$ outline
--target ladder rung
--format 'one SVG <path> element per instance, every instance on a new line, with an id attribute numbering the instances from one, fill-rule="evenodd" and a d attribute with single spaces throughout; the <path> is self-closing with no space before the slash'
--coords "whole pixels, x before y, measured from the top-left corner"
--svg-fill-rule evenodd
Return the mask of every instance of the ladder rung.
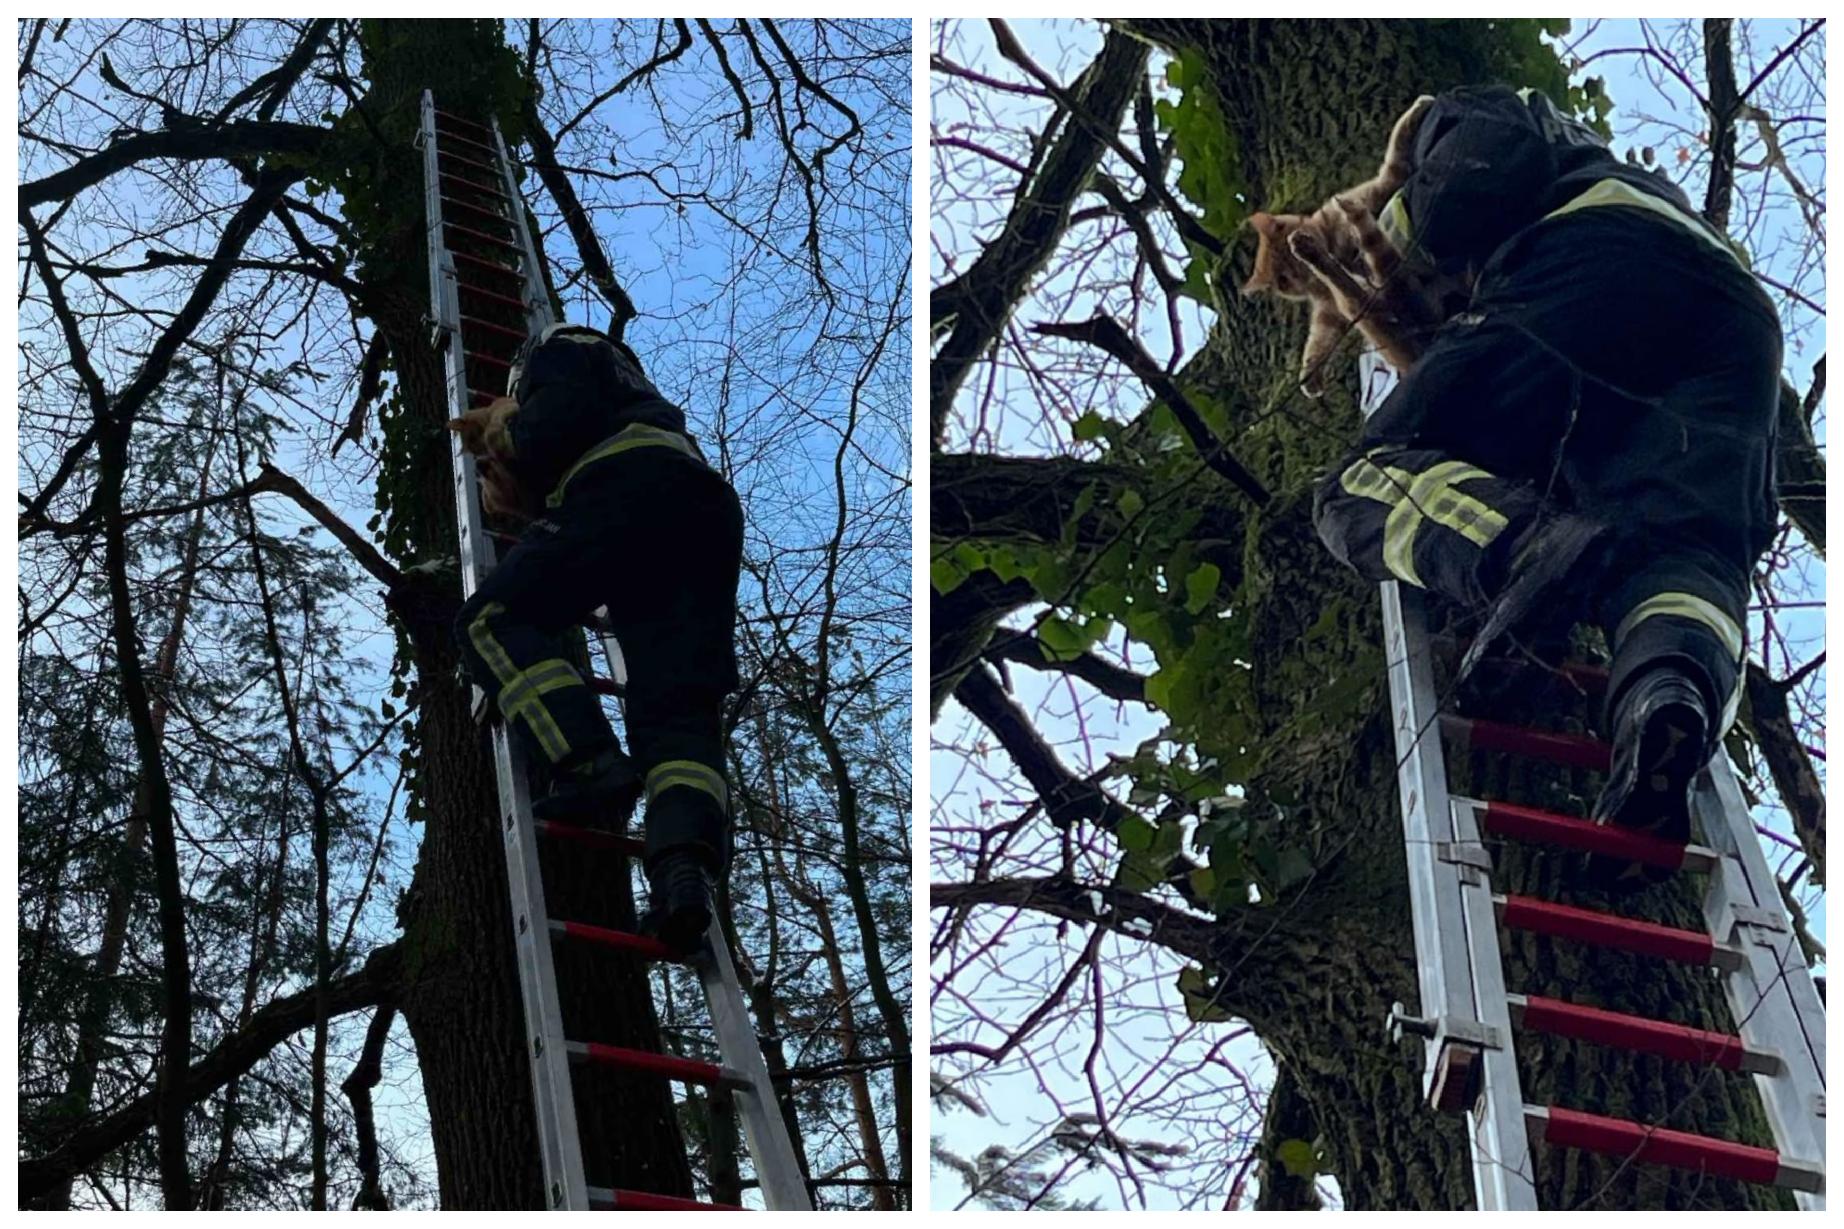
<path id="1" fill-rule="evenodd" d="M 740 1205 L 711 1203 L 653 1193 L 592 1186 L 586 1189 L 592 1208 L 606 1210 L 716 1211 L 745 1211 Z"/>
<path id="2" fill-rule="evenodd" d="M 747 1081 L 737 1073 L 713 1063 L 643 1050 L 590 1042 L 566 1042 L 566 1050 L 574 1060 L 659 1075 L 684 1083 L 747 1087 Z"/>
<path id="3" fill-rule="evenodd" d="M 1743 957 L 1739 949 L 1717 942 L 1709 935 L 1513 894 L 1493 897 L 1502 922 L 1508 927 L 1690 964 L 1710 965 L 1729 971 L 1739 968 Z"/>
<path id="4" fill-rule="evenodd" d="M 1673 870 L 1706 872 L 1714 868 L 1719 856 L 1713 850 L 1701 845 L 1682 845 L 1639 832 L 1508 803 L 1494 801 L 1481 803 L 1480 821 L 1485 832 L 1507 838 L 1561 846 Z"/>
<path id="5" fill-rule="evenodd" d="M 527 309 L 526 305 L 519 300 L 458 281 L 457 286 L 459 290 L 506 306 L 524 313 Z"/>
<path id="6" fill-rule="evenodd" d="M 484 320 L 477 317 L 461 315 L 463 326 L 473 326 L 511 337 L 522 343 L 529 336 L 522 330 L 518 330 Z"/>
<path id="7" fill-rule="evenodd" d="M 455 259 L 498 273 L 522 282 L 524 276 L 516 269 L 511 267 L 456 251 L 448 253 Z M 460 283 L 464 289 L 466 283 Z"/>
<path id="8" fill-rule="evenodd" d="M 1532 1135 L 1547 1143 L 1740 1180 L 1810 1192 L 1821 1192 L 1824 1187 L 1822 1166 L 1809 1162 L 1789 1160 L 1772 1150 L 1563 1108 L 1526 1105 L 1523 1112 Z"/>
<path id="9" fill-rule="evenodd" d="M 515 252 L 519 250 L 517 244 L 504 238 L 499 237 L 444 219 L 443 226 L 448 230 L 456 232 L 478 242 L 490 244 L 503 249 Z"/>
<path id="10" fill-rule="evenodd" d="M 490 154 L 497 155 L 497 149 L 483 142 L 451 132 L 445 132 L 438 128 L 437 133 L 438 137 L 442 139 L 468 145 L 484 150 Z"/>
<path id="11" fill-rule="evenodd" d="M 625 696 L 625 687 L 611 679 L 593 677 L 587 680 L 587 685 L 594 694 L 619 697 Z"/>
<path id="12" fill-rule="evenodd" d="M 438 120 L 442 120 L 475 130 L 484 134 L 490 134 L 491 130 L 486 126 L 476 121 L 470 120 L 450 112 L 436 108 L 433 112 Z"/>
<path id="13" fill-rule="evenodd" d="M 1570 1037 L 1612 1047 L 1656 1055 L 1667 1059 L 1751 1073 L 1775 1074 L 1781 1066 L 1778 1056 L 1748 1047 L 1740 1037 L 1544 997 L 1507 994 L 1513 1025 L 1557 1036 Z"/>
<path id="14" fill-rule="evenodd" d="M 491 163 L 472 158 L 446 149 L 437 149 L 442 158 L 456 162 L 466 166 L 479 169 L 495 176 L 499 174 L 498 168 Z"/>
<path id="15" fill-rule="evenodd" d="M 444 172 L 439 174 L 440 180 L 456 185 L 467 190 L 503 203 L 510 203 L 508 198 L 502 193 L 488 185 L 479 184 Z M 450 199 L 445 193 L 443 199 L 446 204 Z"/>
<path id="16" fill-rule="evenodd" d="M 645 959 L 673 962 L 685 962 L 690 958 L 681 955 L 657 940 L 645 936 L 584 923 L 552 920 L 549 924 L 553 936 L 563 936 L 583 940 L 616 950 L 625 951 Z"/>
<path id="17" fill-rule="evenodd" d="M 1548 732 L 1487 720 L 1442 714 L 1442 728 L 1468 749 L 1523 755 L 1567 766 L 1602 772 L 1608 771 L 1611 760 L 1611 747 L 1600 740 L 1585 736 Z"/>
<path id="18" fill-rule="evenodd" d="M 458 209 L 473 213 L 501 225 L 511 226 L 512 222 L 505 214 L 471 203 L 443 196 L 442 201 L 445 207 Z"/>
<path id="19" fill-rule="evenodd" d="M 534 829 L 540 835 L 589 847 L 620 853 L 627 856 L 640 857 L 645 854 L 645 842 L 638 838 L 555 821 L 534 820 Z"/>
<path id="20" fill-rule="evenodd" d="M 510 370 L 511 363 L 506 360 L 472 351 L 463 351 L 466 360 L 480 362 Z"/>

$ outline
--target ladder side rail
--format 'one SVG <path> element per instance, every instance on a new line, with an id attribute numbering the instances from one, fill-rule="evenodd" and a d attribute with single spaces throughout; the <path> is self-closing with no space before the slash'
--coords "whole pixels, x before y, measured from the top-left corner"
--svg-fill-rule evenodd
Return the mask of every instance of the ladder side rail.
<path id="1" fill-rule="evenodd" d="M 1822 1164 L 1825 1154 L 1825 1073 L 1824 1009 L 1753 825 L 1752 817 L 1725 753 L 1718 752 L 1692 796 L 1703 837 L 1722 852 L 1705 900 L 1706 923 L 1713 937 L 1732 940 L 1745 954 L 1743 965 L 1721 978 L 1738 1031 L 1746 1044 L 1777 1054 L 1782 1059 L 1779 1071 L 1754 1075 L 1778 1150 L 1784 1157 Z M 1796 1192 L 1799 1207 L 1808 1211 L 1824 1208 L 1823 1193 Z"/>
<path id="2" fill-rule="evenodd" d="M 1455 806 L 1450 794 L 1423 595 L 1392 581 L 1381 584 L 1387 670 L 1398 759 L 1398 774 L 1422 1015 L 1434 1025 L 1425 1043 L 1424 1093 L 1432 1095 L 1452 1046 L 1470 1045 L 1480 1062 L 1480 1097 L 1468 1111 L 1476 1201 L 1483 1210 L 1535 1210 L 1537 1206 L 1521 1091 L 1511 1043 L 1491 886 L 1485 868 L 1466 866 L 1467 850 L 1485 854 L 1470 809 Z M 1359 363 L 1361 404 L 1366 417 L 1377 408 L 1395 380 L 1375 352 L 1365 352 Z"/>
<path id="3" fill-rule="evenodd" d="M 492 122 L 493 143 L 498 154 L 504 194 L 508 203 L 509 221 L 514 231 L 521 254 L 521 271 L 526 309 L 528 336 L 539 337 L 545 328 L 556 322 L 542 276 L 538 250 L 526 221 L 524 199 L 513 174 L 513 162 L 503 138 L 498 122 L 495 118 Z"/>
<path id="4" fill-rule="evenodd" d="M 504 723 L 496 723 L 491 734 L 514 928 L 515 949 L 526 1028 L 526 1042 L 547 1198 L 551 1208 L 587 1209 L 589 1204 L 575 1112 L 573 1086 L 561 1020 L 535 829 L 532 822 L 524 756 Z M 424 91 L 421 117 L 433 315 L 448 344 L 444 347 L 450 412 L 458 417 L 468 406 L 468 388 L 460 338 L 460 307 L 454 267 L 443 238 L 433 95 Z M 460 567 L 465 595 L 471 596 L 493 563 L 493 545 L 484 525 L 474 461 L 454 435 L 451 445 L 455 478 Z"/>
<path id="5" fill-rule="evenodd" d="M 724 1063 L 746 1078 L 748 1087 L 736 1090 L 735 1100 L 759 1186 L 769 1210 L 812 1211 L 809 1194 L 751 1019 L 745 1005 L 720 921 L 714 917 L 706 934 L 708 951 L 696 963 Z"/>
<path id="6" fill-rule="evenodd" d="M 1481 1047 L 1481 1088 L 1485 1093 L 1469 1111 L 1469 1137 L 1479 1211 L 1539 1211 L 1534 1181 L 1534 1170 L 1514 1045 L 1508 993 L 1500 957 L 1498 926 L 1491 882 L 1485 870 L 1462 864 L 1458 867 L 1468 948 L 1474 955 L 1472 974 L 1482 1024 L 1494 1035 L 1497 1044 Z M 1458 798 L 1451 803 L 1458 850 L 1476 850 L 1482 860 L 1488 860 L 1479 826 L 1480 803 Z"/>
<path id="7" fill-rule="evenodd" d="M 1440 854 L 1455 842 L 1439 710 L 1422 596 L 1390 580 L 1380 586 L 1385 637 L 1386 664 L 1397 755 L 1399 784 L 1422 1015 L 1437 1026 L 1426 1042 L 1425 1082 L 1431 1088 L 1446 1040 L 1446 1022 L 1478 1022 L 1460 888 L 1459 864 L 1442 861 Z M 1361 406 L 1366 417 L 1378 407 L 1395 380 L 1373 352 L 1360 357 Z"/>

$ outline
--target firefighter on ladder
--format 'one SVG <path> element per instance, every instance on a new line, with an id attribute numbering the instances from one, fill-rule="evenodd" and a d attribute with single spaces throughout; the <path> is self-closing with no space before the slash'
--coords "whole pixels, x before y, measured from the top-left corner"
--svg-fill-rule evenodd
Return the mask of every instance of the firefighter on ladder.
<path id="1" fill-rule="evenodd" d="M 552 325 L 522 348 L 507 383 L 519 407 L 507 425 L 508 466 L 526 492 L 544 492 L 544 509 L 464 605 L 454 627 L 470 676 L 523 739 L 534 761 L 547 766 L 554 786 L 532 807 L 537 818 L 609 825 L 645 794 L 645 866 L 651 893 L 640 927 L 680 952 L 696 948 L 712 916 L 713 882 L 725 863 L 729 810 L 721 719 L 723 698 L 738 685 L 733 641 L 743 519 L 736 494 L 687 436 L 684 412 L 658 394 L 631 349 L 580 325 Z M 560 637 L 603 605 L 627 663 L 626 720 L 632 754 L 622 749 L 597 699 L 565 655 Z"/>
<path id="2" fill-rule="evenodd" d="M 1594 818 L 1681 842 L 1689 838 L 1689 786 L 1734 717 L 1740 687 L 1750 573 L 1777 525 L 1771 471 L 1782 342 L 1777 313 L 1730 242 L 1695 213 L 1684 193 L 1660 175 L 1616 160 L 1597 135 L 1533 92 L 1494 87 L 1456 90 L 1438 98 L 1418 131 L 1413 171 L 1380 220 L 1405 257 L 1446 273 L 1475 275 L 1471 307 L 1448 321 L 1365 426 L 1360 444 L 1320 485 L 1314 507 L 1318 532 L 1336 556 L 1372 580 L 1400 580 L 1487 612 L 1473 656 L 1507 633 L 1555 616 L 1595 622 L 1608 633 L 1613 654 L 1605 720 L 1615 759 Z M 1618 881 L 1645 882 L 1639 867 L 1600 867 Z"/>

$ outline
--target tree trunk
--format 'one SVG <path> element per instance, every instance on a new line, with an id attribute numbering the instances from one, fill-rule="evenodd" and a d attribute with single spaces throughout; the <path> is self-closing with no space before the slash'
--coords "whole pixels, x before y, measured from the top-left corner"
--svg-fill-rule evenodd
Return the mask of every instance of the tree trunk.
<path id="1" fill-rule="evenodd" d="M 1284 740 L 1304 694 L 1301 632 L 1333 606 L 1363 644 L 1381 644 L 1375 589 L 1339 568 L 1315 539 L 1310 522 L 1312 480 L 1356 435 L 1358 420 L 1347 399 L 1307 408 L 1296 398 L 1296 412 L 1279 418 L 1266 475 L 1284 493 L 1267 511 L 1249 511 L 1251 543 L 1268 573 L 1288 583 L 1245 587 L 1242 614 L 1251 629 L 1257 741 L 1280 744 L 1250 789 L 1252 819 L 1316 841 L 1318 875 L 1288 908 L 1319 923 L 1255 970 L 1234 970 L 1252 1024 L 1291 1069 L 1349 1208 L 1454 1208 L 1471 1204 L 1469 1166 L 1459 1119 L 1438 1120 L 1423 1104 L 1407 1050 L 1386 1044 L 1381 1026 L 1392 1001 L 1417 1002 L 1394 768 L 1396 752 L 1384 711 L 1326 739 Z M 1309 204 L 1372 173 L 1391 121 L 1418 95 L 1465 83 L 1532 75 L 1534 31 L 1501 21 L 1238 21 L 1149 23 L 1145 31 L 1175 50 L 1199 55 L 1254 207 L 1286 210 Z M 1770 1142 L 1748 1081 L 1585 1045 L 1525 1036 L 1518 1041 L 1525 1098 L 1760 1144 Z M 1715 1029 L 1734 1027 L 1715 985 L 1706 975 L 1654 961 L 1507 934 L 1504 945 L 1509 988 Z M 1537 1151 L 1539 1197 L 1546 1208 L 1774 1207 L 1781 1202 L 1772 1191 L 1578 1153 Z M 1296 313 L 1220 293 L 1210 389 L 1234 416 L 1259 414 L 1277 380 L 1291 372 L 1302 322 Z M 1454 762 L 1456 789 L 1582 814 L 1589 782 L 1552 770 Z M 1556 859 L 1500 848 L 1493 882 L 1501 890 L 1567 898 L 1567 883 Z M 1676 881 L 1616 907 L 1625 914 L 1701 928 L 1693 885 Z M 1231 253 L 1240 273 L 1253 249 L 1244 241 Z M 1282 817 L 1274 796 L 1298 798 Z"/>
<path id="2" fill-rule="evenodd" d="M 417 779 L 424 829 L 419 861 L 400 914 L 404 927 L 404 983 L 396 999 L 415 1045 L 431 1124 L 440 1200 L 444 1208 L 543 1208 L 546 1204 L 538 1153 L 524 1017 L 514 959 L 501 826 L 487 737 L 472 721 L 449 623 L 460 597 L 457 586 L 416 606 L 398 601 L 415 674 Z M 385 546 L 405 564 L 455 557 L 457 546 L 443 367 L 421 321 L 428 309 L 420 152 L 411 147 L 422 89 L 431 88 L 441 104 L 481 123 L 496 114 L 504 125 L 521 112 L 526 84 L 496 22 L 380 20 L 365 25 L 365 51 L 370 90 L 361 107 L 385 143 L 360 141 L 361 159 L 343 169 L 376 207 L 347 214 L 360 240 L 366 306 L 392 354 L 398 386 L 384 411 L 385 461 L 379 484 Z M 590 1070 L 576 1078 L 578 1121 L 590 1184 L 688 1195 L 692 1185 L 669 1088 L 662 1083 Z M 659 1049 L 658 1030 L 644 968 L 625 958 L 560 946 L 556 964 L 566 1030 L 571 1039 Z M 633 905 L 624 862 L 546 857 L 548 907 L 554 917 L 633 928 Z"/>
<path id="3" fill-rule="evenodd" d="M 1231 293 L 1247 274 L 1255 244 L 1241 229 L 1220 235 L 1228 254 L 1212 272 L 1218 318 L 1209 340 L 1179 375 L 1226 413 L 1229 445 L 1274 496 L 1260 509 L 1223 483 L 1191 497 L 1224 509 L 1221 521 L 1189 529 L 1187 567 L 1208 547 L 1243 561 L 1223 570 L 1217 592 L 1246 642 L 1220 655 L 1249 663 L 1232 686 L 1196 685 L 1167 735 L 1192 747 L 1199 760 L 1248 763 L 1244 815 L 1254 838 L 1304 854 L 1312 873 L 1220 927 L 1220 1005 L 1253 1027 L 1287 1073 L 1264 1144 L 1270 1173 L 1286 1140 L 1313 1142 L 1349 1209 L 1445 1209 L 1471 1206 L 1470 1163 L 1461 1119 L 1437 1117 L 1424 1103 L 1412 1048 L 1388 1044 L 1383 1027 L 1392 1002 L 1418 1002 L 1391 728 L 1387 718 L 1377 592 L 1333 561 L 1311 528 L 1312 485 L 1359 433 L 1349 365 L 1332 374 L 1334 391 L 1316 404 L 1291 394 L 1306 321 L 1300 307 Z M 1391 122 L 1417 95 L 1489 80 L 1556 89 L 1565 75 L 1534 21 L 1234 20 L 1134 20 L 1132 30 L 1178 55 L 1190 86 L 1175 152 L 1213 151 L 1214 215 L 1239 218 L 1256 209 L 1294 212 L 1374 174 Z M 1519 1036 L 1520 1071 L 1527 1101 L 1578 1108 L 1759 1145 L 1771 1142 L 1748 1080 L 1552 1039 Z M 1105 492 L 1079 506 L 1054 498 L 1062 472 L 1080 468 L 1131 487 L 1137 447 L 1114 445 L 1104 463 L 1022 458 L 952 458 L 959 483 L 937 494 L 932 531 L 939 542 L 1073 541 L 1072 575 L 1094 556 L 1079 524 L 1059 535 L 1062 519 L 1111 506 Z M 1507 933 L 1502 941 L 1509 988 L 1724 1031 L 1734 1028 L 1716 984 L 1702 972 Z M 1534 1160 L 1539 1198 L 1545 1208 L 1768 1208 L 1789 1203 L 1772 1190 L 1538 1146 Z M 1002 613 L 1035 599 L 1031 587 L 979 570 L 934 605 L 934 699 L 983 652 Z M 1584 814 L 1594 783 L 1580 774 L 1460 759 L 1451 766 L 1456 792 Z M 1542 853 L 1494 849 L 1496 888 L 1610 908 L 1569 890 L 1567 865 Z M 1611 906 L 1623 914 L 1698 929 L 1697 883 L 1673 882 Z M 1549 696 L 1543 723 L 1584 729 L 1585 702 Z M 1356 702 L 1321 695 L 1342 677 L 1373 680 Z M 1040 507 L 1053 524 L 1017 532 L 1019 511 Z M 1490 714 L 1505 720 L 1536 719 L 1506 699 Z M 1263 1196 L 1297 1206 L 1308 1193 L 1299 1185 Z M 1145 466 L 1151 483 L 1172 480 L 1154 452 Z M 1001 499 L 1005 487 L 1036 493 L 1030 503 Z"/>

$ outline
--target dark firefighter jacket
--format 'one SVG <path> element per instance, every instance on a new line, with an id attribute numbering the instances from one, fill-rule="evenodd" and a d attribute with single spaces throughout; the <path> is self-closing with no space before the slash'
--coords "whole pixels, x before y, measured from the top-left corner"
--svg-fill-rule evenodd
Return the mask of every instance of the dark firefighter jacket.
<path id="1" fill-rule="evenodd" d="M 1661 174 L 1617 159 L 1595 131 L 1561 112 L 1540 92 L 1495 86 L 1459 88 L 1438 96 L 1419 127 L 1409 180 L 1384 209 L 1383 228 L 1404 253 L 1451 275 L 1479 268 L 1511 238 L 1540 221 L 1596 205 L 1623 205 L 1649 210 L 1662 221 L 1686 228 L 1738 259 L 1742 257 L 1726 238 L 1699 217 L 1682 191 Z"/>
<path id="2" fill-rule="evenodd" d="M 520 408 L 507 425 L 514 473 L 527 488 L 552 496 L 585 456 L 618 435 L 665 444 L 696 457 L 697 452 L 686 436 L 685 416 L 679 408 L 663 398 L 625 347 L 616 345 L 594 329 L 571 325 L 553 325 L 521 348 L 508 381 Z"/>

